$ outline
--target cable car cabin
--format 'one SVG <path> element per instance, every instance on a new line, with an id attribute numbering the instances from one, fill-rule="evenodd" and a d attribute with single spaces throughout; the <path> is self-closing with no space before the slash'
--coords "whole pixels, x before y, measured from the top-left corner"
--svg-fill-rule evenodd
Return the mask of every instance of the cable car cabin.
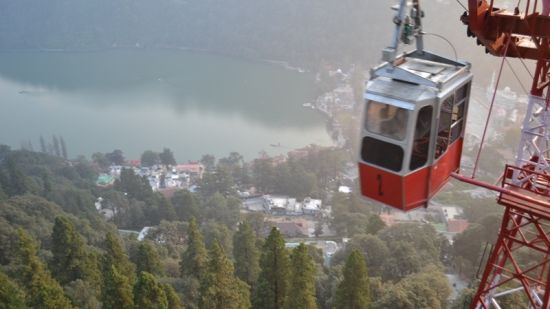
<path id="1" fill-rule="evenodd" d="M 366 197 L 405 211 L 428 205 L 429 200 L 448 180 L 451 173 L 459 170 L 472 76 L 469 64 L 446 59 L 425 51 L 421 52 L 414 51 L 401 57 L 392 64 L 387 62 L 373 69 L 364 94 L 365 102 L 361 134 L 361 144 L 359 158 L 359 171 L 362 194 Z"/>

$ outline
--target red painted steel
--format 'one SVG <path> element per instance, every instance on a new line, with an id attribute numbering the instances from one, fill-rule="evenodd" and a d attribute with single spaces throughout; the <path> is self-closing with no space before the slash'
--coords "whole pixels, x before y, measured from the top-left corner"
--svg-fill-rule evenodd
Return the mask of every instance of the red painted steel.
<path id="1" fill-rule="evenodd" d="M 457 179 L 500 192 L 498 202 L 506 208 L 498 239 L 486 266 L 477 292 L 469 308 L 493 308 L 494 302 L 502 289 L 522 293 L 527 303 L 525 308 L 550 308 L 550 292 L 548 288 L 550 281 L 550 175 L 535 172 L 533 167 L 528 164 L 521 167 L 506 166 L 501 188 L 454 174 Z M 476 38 L 478 45 L 483 45 L 488 53 L 502 57 L 513 57 L 537 60 L 537 64 L 531 87 L 531 95 L 548 98 L 550 60 L 550 17 L 537 13 L 537 1 L 527 1 L 523 13 L 517 7 L 515 11 L 501 10 L 495 7 L 493 0 L 489 3 L 485 0 L 468 0 L 468 12 L 463 15 L 461 19 L 468 27 L 467 34 Z M 518 253 L 522 251 L 533 256 L 529 263 L 519 263 Z"/>
<path id="2" fill-rule="evenodd" d="M 431 168 L 432 169 L 431 173 L 429 197 L 431 197 L 437 193 L 448 181 L 451 174 L 459 170 L 460 164 L 460 160 L 462 152 L 463 138 L 458 138 L 454 143 L 449 146 L 446 153 L 441 156 L 434 164 Z"/>
<path id="3" fill-rule="evenodd" d="M 550 175 L 537 173 L 528 168 L 520 168 L 512 166 L 507 166 L 501 187 L 496 187 L 471 179 L 465 179 L 465 177 L 456 177 L 461 180 L 499 191 L 498 203 L 506 207 L 498 239 L 486 266 L 478 289 L 470 308 L 492 308 L 491 300 L 501 288 L 511 289 L 518 288 L 517 293 L 521 293 L 526 302 L 526 307 L 537 308 L 550 308 L 550 291 L 547 289 L 550 277 L 550 211 L 550 195 Z M 521 254 L 525 254 L 527 250 L 531 252 L 530 256 L 535 258 L 529 263 L 519 263 Z M 515 181 L 511 181 L 514 175 L 519 176 Z M 516 182 L 519 178 L 521 185 Z"/>
<path id="4" fill-rule="evenodd" d="M 446 152 L 431 166 L 426 166 L 407 175 L 401 175 L 394 173 L 363 163 L 359 163 L 359 176 L 361 180 L 361 192 L 364 196 L 401 210 L 406 211 L 412 210 L 421 207 L 426 207 L 429 199 L 439 191 L 448 181 L 450 176 L 459 169 L 463 142 L 463 138 L 459 138 L 454 143 L 450 145 Z"/>
<path id="5" fill-rule="evenodd" d="M 406 211 L 418 208 L 427 206 L 429 198 L 428 184 L 430 172 L 429 167 L 425 167 L 410 174 L 404 177 L 404 186 L 405 204 L 402 210 Z"/>
<path id="6" fill-rule="evenodd" d="M 361 191 L 364 196 L 381 202 L 395 208 L 402 209 L 404 208 L 403 183 L 402 176 L 359 162 L 359 176 L 361 180 Z"/>

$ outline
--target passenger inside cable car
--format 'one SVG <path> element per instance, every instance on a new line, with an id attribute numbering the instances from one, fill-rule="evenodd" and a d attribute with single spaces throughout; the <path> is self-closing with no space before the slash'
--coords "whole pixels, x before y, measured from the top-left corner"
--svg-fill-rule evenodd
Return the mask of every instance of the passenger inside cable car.
<path id="1" fill-rule="evenodd" d="M 409 114 L 408 110 L 398 107 L 374 101 L 368 101 L 365 121 L 366 129 L 372 133 L 381 135 L 394 140 L 401 141 L 405 139 Z M 378 165 L 397 172 L 401 170 L 404 152 L 400 146 L 367 136 L 364 140 L 363 145 L 362 156 L 364 160 L 373 164 Z"/>
<path id="2" fill-rule="evenodd" d="M 469 94 L 470 83 L 466 80 L 464 84 L 452 85 L 456 89 L 439 97 L 426 93 L 413 102 L 391 98 L 395 93 L 385 96 L 367 94 L 364 115 L 364 128 L 360 156 L 360 172 L 363 195 L 399 209 L 408 210 L 425 205 L 429 200 L 447 181 L 450 175 L 459 168 L 466 106 Z M 394 88 L 405 85 L 394 82 Z"/>

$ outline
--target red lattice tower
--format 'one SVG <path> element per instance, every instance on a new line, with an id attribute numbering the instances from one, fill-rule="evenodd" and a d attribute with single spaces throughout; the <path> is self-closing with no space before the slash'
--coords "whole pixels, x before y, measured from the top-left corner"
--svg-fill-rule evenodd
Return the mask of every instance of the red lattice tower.
<path id="1" fill-rule="evenodd" d="M 522 128 L 522 135 L 516 158 L 515 166 L 507 165 L 501 186 L 493 186 L 464 176 L 454 175 L 458 179 L 500 192 L 498 203 L 506 208 L 498 238 L 486 266 L 478 289 L 469 308 L 504 308 L 499 303 L 505 295 L 516 294 L 525 304 L 525 308 L 550 308 L 550 233 L 550 113 L 548 101 L 550 78 L 548 74 L 550 67 L 550 47 L 548 43 L 550 36 L 550 17 L 537 14 L 537 1 L 527 1 L 525 8 L 516 8 L 511 11 L 495 8 L 492 1 L 468 0 L 468 12 L 463 15 L 462 20 L 468 27 L 468 35 L 476 37 L 478 44 L 483 45 L 488 52 L 496 56 L 535 60 L 537 64 L 532 83 L 528 106 Z M 521 256 L 530 256 L 529 260 L 521 260 Z"/>

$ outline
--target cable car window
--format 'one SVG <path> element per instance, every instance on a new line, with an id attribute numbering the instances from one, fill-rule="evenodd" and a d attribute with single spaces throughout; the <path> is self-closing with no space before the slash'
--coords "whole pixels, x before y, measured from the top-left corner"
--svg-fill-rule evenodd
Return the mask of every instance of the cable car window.
<path id="1" fill-rule="evenodd" d="M 452 120 L 453 124 L 459 120 L 461 120 L 463 116 L 464 110 L 464 103 L 458 103 L 460 104 L 455 104 L 453 107 Z"/>
<path id="2" fill-rule="evenodd" d="M 433 110 L 432 106 L 425 106 L 419 111 L 415 129 L 414 139 L 409 169 L 414 170 L 426 164 L 427 160 L 428 160 L 429 146 Z"/>
<path id="3" fill-rule="evenodd" d="M 374 101 L 369 101 L 366 107 L 367 111 L 366 112 L 365 125 L 367 130 L 373 133 L 382 135 L 393 139 L 402 140 L 405 138 L 409 111 L 405 109 L 387 104 Z"/>
<path id="4" fill-rule="evenodd" d="M 451 129 L 451 143 L 452 143 L 460 137 L 462 132 L 463 123 L 462 119 L 455 124 L 454 123 Z"/>
<path id="5" fill-rule="evenodd" d="M 450 143 L 452 143 L 462 136 L 462 134 L 464 123 L 463 116 L 464 118 L 464 110 L 466 103 L 466 101 L 470 84 L 468 83 L 456 91 L 456 101 L 453 107 L 451 133 Z"/>
<path id="6" fill-rule="evenodd" d="M 363 138 L 362 144 L 361 155 L 362 159 L 367 162 L 393 171 L 398 172 L 402 169 L 402 165 L 404 154 L 402 147 L 394 144 L 382 141 L 368 136 Z"/>
<path id="7" fill-rule="evenodd" d="M 449 144 L 450 130 L 452 119 L 453 101 L 454 103 L 454 95 L 451 95 L 442 102 L 441 106 L 438 129 L 438 134 L 436 144 L 435 155 L 435 159 L 437 159 L 446 151 Z"/>
<path id="8" fill-rule="evenodd" d="M 468 83 L 466 84 L 456 91 L 456 96 L 457 102 L 458 102 L 466 98 L 468 93 L 469 86 L 470 84 Z"/>

